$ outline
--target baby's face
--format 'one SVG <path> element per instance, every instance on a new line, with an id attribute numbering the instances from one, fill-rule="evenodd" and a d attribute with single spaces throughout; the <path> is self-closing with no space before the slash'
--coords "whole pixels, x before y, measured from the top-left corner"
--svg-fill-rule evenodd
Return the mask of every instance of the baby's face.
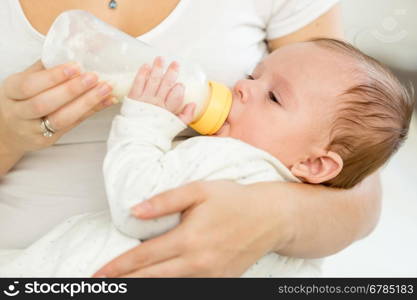
<path id="1" fill-rule="evenodd" d="M 280 48 L 265 58 L 255 69 L 250 78 L 238 81 L 233 89 L 233 102 L 231 111 L 226 122 L 216 135 L 233 137 L 266 151 L 275 156 L 288 167 L 301 160 L 307 159 L 312 155 L 317 155 L 324 151 L 328 144 L 332 118 L 335 111 L 335 103 L 337 96 L 344 92 L 351 85 L 353 78 L 351 69 L 352 63 L 349 58 L 330 50 L 318 46 L 311 42 L 294 44 Z"/>

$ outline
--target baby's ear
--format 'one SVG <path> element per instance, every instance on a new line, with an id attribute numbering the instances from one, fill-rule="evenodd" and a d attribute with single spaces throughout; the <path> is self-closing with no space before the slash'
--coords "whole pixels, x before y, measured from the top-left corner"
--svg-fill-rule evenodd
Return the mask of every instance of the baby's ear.
<path id="1" fill-rule="evenodd" d="M 343 167 L 343 160 L 336 152 L 328 151 L 322 155 L 308 158 L 307 160 L 298 162 L 293 165 L 290 169 L 294 176 L 301 178 L 307 182 L 316 184 L 324 182 L 334 178 L 339 174 Z"/>

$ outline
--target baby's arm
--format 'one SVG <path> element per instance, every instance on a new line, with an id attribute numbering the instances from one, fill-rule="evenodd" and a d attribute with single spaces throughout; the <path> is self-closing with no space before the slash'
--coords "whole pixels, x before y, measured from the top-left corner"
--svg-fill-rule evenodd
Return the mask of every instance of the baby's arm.
<path id="1" fill-rule="evenodd" d="M 114 118 L 108 142 L 108 151 L 104 161 L 103 169 L 106 189 L 113 221 L 116 227 L 124 233 L 135 238 L 144 239 L 167 231 L 179 222 L 179 214 L 168 216 L 153 220 L 143 221 L 132 216 L 129 208 L 155 194 L 170 188 L 180 185 L 186 169 L 191 169 L 188 161 L 186 166 L 183 159 L 178 156 L 185 155 L 172 151 L 172 139 L 191 121 L 193 113 L 193 105 L 188 105 L 181 111 L 183 92 L 182 85 L 175 83 L 179 66 L 175 63 L 171 64 L 165 74 L 163 75 L 161 58 L 156 58 L 152 69 L 146 64 L 140 69 L 128 98 L 126 98 L 122 106 L 120 115 Z"/>

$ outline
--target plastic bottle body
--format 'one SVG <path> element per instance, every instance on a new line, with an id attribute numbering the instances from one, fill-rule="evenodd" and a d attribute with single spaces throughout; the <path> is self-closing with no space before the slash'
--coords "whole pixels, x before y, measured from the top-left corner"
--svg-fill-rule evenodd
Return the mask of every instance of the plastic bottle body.
<path id="1" fill-rule="evenodd" d="M 151 64 L 156 56 L 163 56 L 168 63 L 175 60 L 180 63 L 180 69 L 178 81 L 185 85 L 184 105 L 191 102 L 196 104 L 194 120 L 198 120 L 205 111 L 210 93 L 208 81 L 205 74 L 197 64 L 193 64 L 180 58 L 165 55 L 160 51 L 126 34 L 98 19 L 89 13 L 81 10 L 72 10 L 61 14 L 52 25 L 45 41 L 42 56 L 42 61 L 45 67 L 48 68 L 71 61 L 75 61 L 79 63 L 84 71 L 92 71 L 97 73 L 100 79 L 106 81 L 113 86 L 113 93 L 120 101 L 128 94 L 139 67 L 145 63 Z"/>

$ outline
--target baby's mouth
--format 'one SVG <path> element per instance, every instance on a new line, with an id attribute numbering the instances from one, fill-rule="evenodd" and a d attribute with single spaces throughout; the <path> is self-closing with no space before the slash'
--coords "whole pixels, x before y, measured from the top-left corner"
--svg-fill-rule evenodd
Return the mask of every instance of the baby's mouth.
<path id="1" fill-rule="evenodd" d="M 226 129 L 229 125 L 229 123 L 227 119 L 226 120 L 223 124 L 221 128 L 213 135 L 216 136 L 222 136 L 224 134 Z"/>
<path id="2" fill-rule="evenodd" d="M 230 118 L 232 114 L 233 108 L 233 103 L 234 105 L 235 101 L 239 101 L 236 99 L 236 95 L 233 90 L 232 95 L 232 102 L 230 110 L 228 115 L 221 128 L 213 135 L 218 136 L 226 135 L 227 133 L 227 128 L 231 127 L 230 126 Z"/>

